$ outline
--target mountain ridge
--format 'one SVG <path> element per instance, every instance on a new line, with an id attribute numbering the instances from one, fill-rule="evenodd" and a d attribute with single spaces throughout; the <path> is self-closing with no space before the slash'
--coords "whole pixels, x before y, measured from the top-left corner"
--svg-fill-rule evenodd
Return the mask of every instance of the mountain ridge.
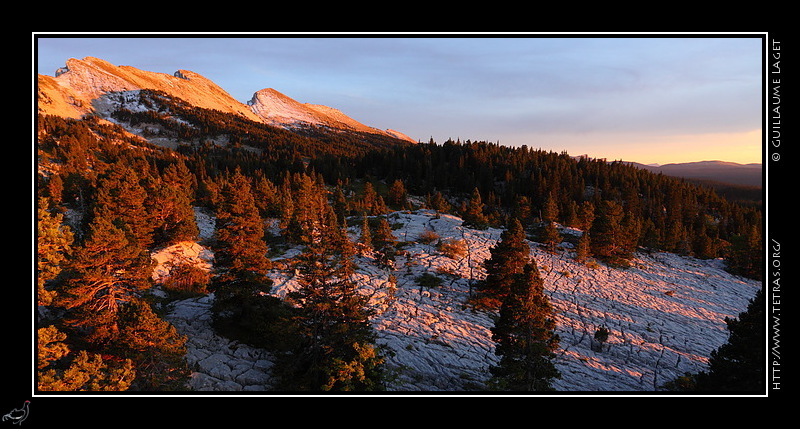
<path id="1" fill-rule="evenodd" d="M 666 175 L 690 179 L 728 183 L 736 185 L 753 186 L 762 187 L 763 178 L 762 176 L 763 168 L 762 164 L 755 163 L 743 164 L 733 162 L 716 160 L 701 161 L 678 163 L 672 163 L 655 166 L 632 162 L 628 164 L 656 173 L 661 173 Z"/>
<path id="2" fill-rule="evenodd" d="M 393 130 L 382 130 L 363 124 L 332 107 L 301 103 L 271 88 L 256 91 L 250 101 L 242 104 L 214 82 L 195 72 L 181 69 L 170 75 L 165 73 L 145 71 L 131 66 L 116 66 L 105 60 L 94 57 L 86 57 L 80 60 L 72 58 L 68 59 L 65 66 L 57 70 L 54 76 L 38 74 L 37 83 L 38 113 L 77 119 L 95 111 L 95 103 L 108 93 L 146 89 L 162 91 L 198 107 L 234 114 L 256 122 L 289 129 L 306 126 L 321 126 L 336 130 L 357 131 L 378 134 L 410 142 L 416 142 L 403 133 Z"/>

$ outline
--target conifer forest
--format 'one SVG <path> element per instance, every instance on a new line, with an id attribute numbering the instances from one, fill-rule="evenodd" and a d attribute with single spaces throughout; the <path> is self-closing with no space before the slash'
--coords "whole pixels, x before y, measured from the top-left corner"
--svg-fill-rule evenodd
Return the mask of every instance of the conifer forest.
<path id="1" fill-rule="evenodd" d="M 709 187 L 636 168 L 625 163 L 483 141 L 455 140 L 410 143 L 372 134 L 335 132 L 313 128 L 292 132 L 190 106 L 156 92 L 142 91 L 142 97 L 154 106 L 147 113 L 119 110 L 112 117 L 122 125 L 151 124 L 152 135 L 180 142 L 175 150 L 157 146 L 126 133 L 121 126 L 90 117 L 79 120 L 40 115 L 36 120 L 37 312 L 36 391 L 177 392 L 187 391 L 186 338 L 163 318 L 164 301 L 214 293 L 213 324 L 220 334 L 270 351 L 275 357 L 272 375 L 276 392 L 381 392 L 390 374 L 370 323 L 372 312 L 352 279 L 355 254 L 367 246 L 390 267 L 403 244 L 385 215 L 394 211 L 425 209 L 461 217 L 470 228 L 501 228 L 504 232 L 485 264 L 487 277 L 477 282 L 468 306 L 496 315 L 491 335 L 498 357 L 485 389 L 499 391 L 549 391 L 558 373 L 550 359 L 559 346 L 551 303 L 543 289 L 540 269 L 524 241 L 531 240 L 554 252 L 562 239 L 554 224 L 585 231 L 573 244 L 577 257 L 624 269 L 637 252 L 662 251 L 703 259 L 724 258 L 728 272 L 751 279 L 764 279 L 762 201 L 732 201 Z M 760 389 L 763 353 L 741 346 L 758 334 L 759 299 L 755 299 L 747 313 L 729 323 L 731 344 L 713 353 L 709 371 L 668 382 L 675 391 Z M 213 214 L 217 223 L 214 238 L 208 245 L 214 255 L 213 271 L 188 264 L 173 267 L 162 287 L 165 294 L 154 294 L 152 250 L 199 237 L 195 207 Z M 272 253 L 291 245 L 303 250 L 291 261 L 301 287 L 284 297 L 271 296 Z M 264 225 L 268 219 L 276 221 L 280 234 L 268 233 Z M 359 240 L 348 239 L 347 228 L 360 229 Z M 444 243 L 447 252 L 462 252 L 457 243 Z"/>

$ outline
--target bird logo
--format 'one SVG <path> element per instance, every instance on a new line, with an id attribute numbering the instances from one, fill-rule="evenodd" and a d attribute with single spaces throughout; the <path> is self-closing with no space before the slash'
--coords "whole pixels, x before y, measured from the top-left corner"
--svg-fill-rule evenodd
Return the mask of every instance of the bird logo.
<path id="1" fill-rule="evenodd" d="M 21 425 L 22 422 L 27 418 L 29 411 L 29 407 L 30 401 L 26 400 L 21 408 L 16 408 L 2 416 L 2 421 L 12 421 L 13 424 Z"/>

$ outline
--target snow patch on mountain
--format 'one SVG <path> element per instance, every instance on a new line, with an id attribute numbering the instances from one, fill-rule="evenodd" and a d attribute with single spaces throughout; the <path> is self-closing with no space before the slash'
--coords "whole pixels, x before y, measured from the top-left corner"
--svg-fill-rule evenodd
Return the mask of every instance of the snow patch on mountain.
<path id="1" fill-rule="evenodd" d="M 105 95 L 145 89 L 162 91 L 198 107 L 238 115 L 254 121 L 290 129 L 300 126 L 322 126 L 350 131 L 360 131 L 386 135 L 414 142 L 409 137 L 395 131 L 385 131 L 364 125 L 331 107 L 300 103 L 270 88 L 257 91 L 247 103 L 241 103 L 212 81 L 195 72 L 181 69 L 172 74 L 145 71 L 129 66 L 116 66 L 100 58 L 86 57 L 81 60 L 72 58 L 66 61 L 66 65 L 55 72 L 55 76 L 38 75 L 38 113 L 55 115 L 71 118 L 79 118 L 95 111 L 96 105 Z"/>
<path id="2" fill-rule="evenodd" d="M 576 263 L 570 246 L 565 242 L 556 254 L 545 251 L 531 241 L 531 254 L 538 266 L 557 317 L 557 332 L 561 339 L 555 363 L 563 376 L 553 383 L 557 390 L 567 392 L 657 392 L 664 383 L 686 373 L 706 370 L 710 353 L 728 340 L 725 318 L 737 318 L 760 287 L 760 283 L 726 273 L 722 260 L 703 260 L 666 253 L 638 253 L 628 270 Z M 377 313 L 373 321 L 380 343 L 392 352 L 387 365 L 398 373 L 388 390 L 396 392 L 436 392 L 479 391 L 485 388 L 490 366 L 497 362 L 491 337 L 494 314 L 473 310 L 467 302 L 476 281 L 485 277 L 484 263 L 503 230 L 492 228 L 477 230 L 464 227 L 459 217 L 424 210 L 396 213 L 388 214 L 395 235 L 402 244 L 392 267 L 383 267 L 369 251 L 357 257 L 357 281 Z M 216 336 L 210 326 L 210 307 L 213 295 L 173 303 L 168 319 L 189 339 L 189 362 L 195 369 L 191 386 L 200 391 L 247 390 L 269 390 L 269 353 Z M 443 240 L 464 240 L 468 250 L 464 255 L 444 255 L 434 245 L 418 240 L 423 231 L 433 231 Z M 273 294 L 280 297 L 299 286 L 294 271 L 284 268 L 272 270 Z M 213 233 L 213 217 L 197 217 L 205 238 Z M 440 286 L 421 286 L 418 278 L 425 273 L 441 278 Z M 299 249 L 290 249 L 283 255 L 272 259 L 278 267 L 296 254 Z M 609 330 L 608 340 L 600 344 L 593 335 L 601 325 Z M 211 256 L 202 247 L 185 247 L 194 257 Z M 358 238 L 358 227 L 350 230 L 353 239 Z"/>

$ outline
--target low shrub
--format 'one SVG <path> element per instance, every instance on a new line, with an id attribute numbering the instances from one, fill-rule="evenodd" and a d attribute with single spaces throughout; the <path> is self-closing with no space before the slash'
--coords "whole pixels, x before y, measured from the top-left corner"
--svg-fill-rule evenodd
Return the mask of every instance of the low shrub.
<path id="1" fill-rule="evenodd" d="M 429 288 L 433 287 L 437 287 L 441 285 L 443 280 L 439 277 L 433 274 L 429 273 L 425 273 L 417 277 L 417 282 L 420 286 Z"/>
<path id="2" fill-rule="evenodd" d="M 189 262 L 184 262 L 172 266 L 167 277 L 163 282 L 164 288 L 169 291 L 188 295 L 208 293 L 208 286 L 210 282 L 210 273 L 205 269 Z"/>
<path id="3" fill-rule="evenodd" d="M 440 235 L 435 232 L 427 229 L 421 233 L 418 238 L 418 242 L 425 244 L 430 244 L 440 239 Z"/>
<path id="4" fill-rule="evenodd" d="M 437 250 L 446 256 L 452 259 L 463 257 L 467 254 L 467 245 L 464 239 L 460 240 L 445 240 L 441 241 L 437 247 Z"/>

